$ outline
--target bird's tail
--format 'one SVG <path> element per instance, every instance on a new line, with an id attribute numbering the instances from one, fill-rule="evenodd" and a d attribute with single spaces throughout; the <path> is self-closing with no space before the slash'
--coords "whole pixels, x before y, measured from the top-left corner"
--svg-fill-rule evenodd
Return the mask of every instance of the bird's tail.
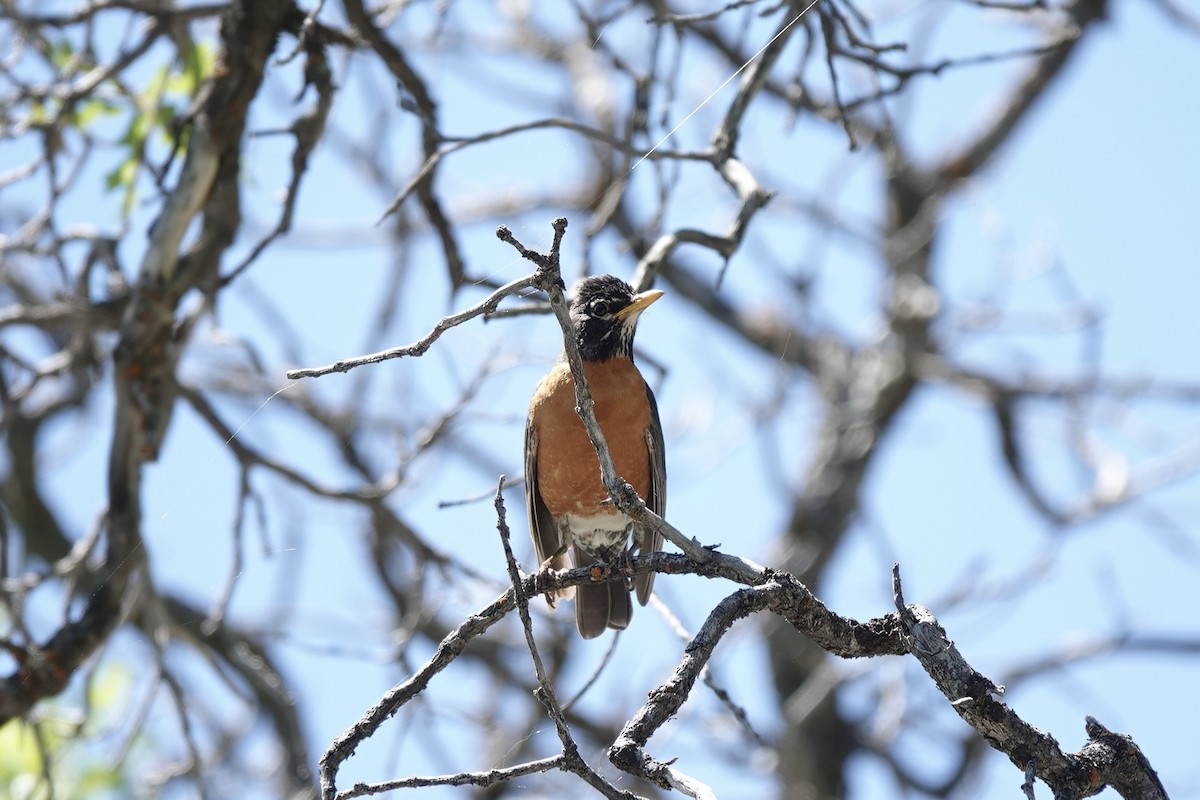
<path id="1" fill-rule="evenodd" d="M 628 626 L 632 615 L 632 604 L 629 590 L 624 580 L 619 578 L 597 583 L 583 584 L 576 587 L 575 600 L 575 610 L 577 627 L 581 636 L 586 639 L 594 638 L 600 635 L 608 628 L 622 630 Z M 594 559 L 576 547 L 574 551 L 576 565 L 585 565 Z"/>

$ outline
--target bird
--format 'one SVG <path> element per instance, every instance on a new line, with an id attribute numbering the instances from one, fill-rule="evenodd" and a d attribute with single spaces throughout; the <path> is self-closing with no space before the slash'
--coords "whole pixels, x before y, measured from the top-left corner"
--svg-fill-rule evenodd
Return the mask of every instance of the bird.
<path id="1" fill-rule="evenodd" d="M 598 456 L 575 409 L 574 382 L 564 354 L 538 383 L 532 395 L 525 431 L 525 490 L 530 529 L 538 562 L 556 569 L 599 563 L 608 564 L 619 558 L 660 550 L 662 536 L 630 519 L 613 504 L 602 481 Z M 604 434 L 616 471 L 658 516 L 664 514 L 666 494 L 666 472 L 663 434 L 656 398 L 633 361 L 633 342 L 639 315 L 664 294 L 659 289 L 636 293 L 628 283 L 610 274 L 587 277 L 578 286 L 570 306 L 570 318 L 598 422 Z M 607 629 L 623 630 L 629 625 L 632 614 L 629 581 L 615 576 L 605 581 L 552 590 L 545 595 L 552 609 L 558 600 L 574 598 L 576 627 L 584 639 L 599 637 Z M 632 581 L 639 603 L 644 606 L 653 592 L 654 572 L 637 575 Z"/>

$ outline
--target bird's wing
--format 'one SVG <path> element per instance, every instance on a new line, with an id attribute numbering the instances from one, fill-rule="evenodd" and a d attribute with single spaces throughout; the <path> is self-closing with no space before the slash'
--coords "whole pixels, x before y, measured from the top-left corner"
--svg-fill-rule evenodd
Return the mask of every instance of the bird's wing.
<path id="1" fill-rule="evenodd" d="M 547 559 L 554 557 L 551 566 L 559 571 L 569 566 L 566 553 L 555 521 L 542 500 L 538 485 L 537 455 L 538 445 L 537 434 L 528 420 L 525 432 L 525 491 L 529 525 L 539 569 Z M 547 593 L 547 601 L 553 608 L 558 599 L 571 599 L 574 595 L 574 586 Z"/>
<path id="2" fill-rule="evenodd" d="M 649 508 L 661 517 L 665 511 L 666 485 L 665 449 L 662 427 L 655 396 L 647 383 L 646 391 L 651 413 L 650 425 L 645 434 L 650 463 L 650 485 L 648 495 L 643 498 Z M 638 575 L 634 580 L 639 603 L 645 605 L 651 595 L 656 572 L 649 572 Z M 662 535 L 643 528 L 639 554 L 645 554 L 660 550 L 662 545 Z"/>

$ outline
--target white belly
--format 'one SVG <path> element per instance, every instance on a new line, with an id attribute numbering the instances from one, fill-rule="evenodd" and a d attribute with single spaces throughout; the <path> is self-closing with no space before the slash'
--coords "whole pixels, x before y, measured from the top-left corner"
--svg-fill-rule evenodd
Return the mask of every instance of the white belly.
<path id="1" fill-rule="evenodd" d="M 614 557 L 614 550 L 623 550 L 627 540 L 627 530 L 631 521 L 623 512 L 615 511 L 597 515 L 581 515 L 569 512 L 560 521 L 560 529 L 565 528 L 570 531 L 570 542 L 592 554 L 605 557 Z"/>

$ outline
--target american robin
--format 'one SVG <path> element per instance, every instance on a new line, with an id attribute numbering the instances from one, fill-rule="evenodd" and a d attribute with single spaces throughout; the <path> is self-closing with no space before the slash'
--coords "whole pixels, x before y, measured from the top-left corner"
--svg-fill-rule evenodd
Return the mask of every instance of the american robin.
<path id="1" fill-rule="evenodd" d="M 575 566 L 598 562 L 606 564 L 634 550 L 644 554 L 661 549 L 661 536 L 633 522 L 613 504 L 603 483 L 595 450 L 577 413 L 572 376 L 565 358 L 561 358 L 534 389 L 525 434 L 525 486 L 530 528 L 539 564 L 550 558 L 553 569 L 568 567 L 568 551 Z M 664 512 L 666 483 L 663 435 L 655 397 L 632 360 L 632 347 L 638 316 L 664 293 L 653 289 L 636 295 L 630 285 L 611 275 L 589 277 L 580 284 L 569 311 L 598 422 L 604 434 L 617 472 L 659 516 Z M 628 582 L 619 578 L 596 584 L 585 584 L 548 593 L 546 598 L 553 608 L 557 600 L 575 598 L 576 625 L 583 638 L 597 638 L 606 628 L 625 629 L 633 613 Z M 655 573 L 644 573 L 633 579 L 639 602 L 645 606 L 652 592 Z"/>

